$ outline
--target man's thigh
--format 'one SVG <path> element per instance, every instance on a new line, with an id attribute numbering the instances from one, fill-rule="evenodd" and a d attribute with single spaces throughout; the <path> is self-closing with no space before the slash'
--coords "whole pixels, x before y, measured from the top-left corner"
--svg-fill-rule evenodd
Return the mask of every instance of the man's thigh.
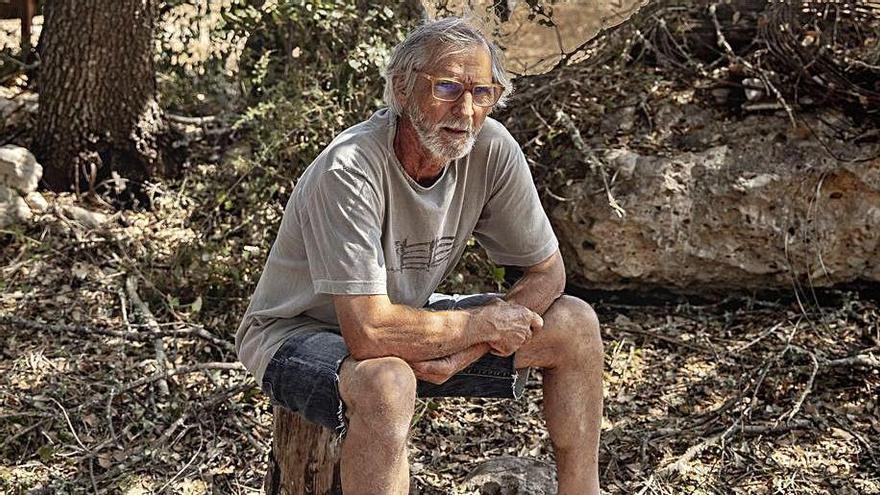
<path id="1" fill-rule="evenodd" d="M 339 373 L 341 364 L 350 353 L 341 336 L 329 329 L 302 330 L 289 336 L 273 356 L 263 376 L 262 388 L 273 402 L 299 414 L 308 420 L 334 430 L 343 437 L 346 429 L 343 404 L 339 391 Z"/>

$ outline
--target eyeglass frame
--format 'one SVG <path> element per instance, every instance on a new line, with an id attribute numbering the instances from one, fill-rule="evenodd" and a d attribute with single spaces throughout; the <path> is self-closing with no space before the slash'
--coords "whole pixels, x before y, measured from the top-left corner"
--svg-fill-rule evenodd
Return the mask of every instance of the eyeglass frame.
<path id="1" fill-rule="evenodd" d="M 451 103 L 459 100 L 465 92 L 470 92 L 472 96 L 472 100 L 475 105 L 484 108 L 490 108 L 498 103 L 506 90 L 504 86 L 495 82 L 491 83 L 466 83 L 454 77 L 444 76 L 437 76 L 421 71 L 415 71 L 416 74 L 428 79 L 431 83 L 431 91 L 432 97 L 440 101 Z M 435 83 L 438 80 L 447 80 L 463 85 L 462 93 L 454 100 L 447 100 L 440 98 L 434 93 Z M 500 91 L 497 97 L 493 103 L 489 105 L 478 105 L 473 97 L 473 89 L 477 86 L 490 86 Z"/>

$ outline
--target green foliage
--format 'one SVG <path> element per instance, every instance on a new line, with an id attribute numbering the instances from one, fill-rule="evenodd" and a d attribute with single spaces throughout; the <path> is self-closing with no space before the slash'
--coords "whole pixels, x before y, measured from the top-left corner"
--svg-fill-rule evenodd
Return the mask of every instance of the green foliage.
<path id="1" fill-rule="evenodd" d="M 226 17 L 229 27 L 241 35 L 250 33 L 241 57 L 240 82 L 248 105 L 235 124 L 237 128 L 247 128 L 254 144 L 255 164 L 279 169 L 283 175 L 294 179 L 301 171 L 339 131 L 362 120 L 382 105 L 381 97 L 383 82 L 379 71 L 391 49 L 404 36 L 409 20 L 398 5 L 396 11 L 381 2 L 366 4 L 338 1 L 279 0 L 260 7 L 248 6 L 230 10 Z"/>
<path id="2" fill-rule="evenodd" d="M 218 11 L 192 0 L 181 0 L 167 8 L 164 19 L 191 27 L 160 28 L 160 88 L 165 109 L 189 115 L 217 114 L 232 132 L 218 159 L 195 159 L 183 182 L 174 188 L 177 196 L 158 208 L 186 208 L 189 212 L 186 224 L 197 236 L 176 249 L 166 265 L 171 276 L 151 275 L 161 292 L 172 295 L 165 301 L 169 307 L 211 327 L 233 332 L 262 269 L 293 185 L 304 169 L 341 130 L 363 120 L 382 105 L 383 81 L 379 71 L 391 49 L 418 18 L 396 2 L 366 2 L 271 0 L 259 3 L 247 0 L 224 0 Z M 200 62 L 188 54 L 206 38 L 215 43 Z"/>
<path id="3" fill-rule="evenodd" d="M 174 0 L 163 2 L 160 10 L 156 40 L 156 59 L 160 97 L 164 108 L 172 112 L 190 115 L 216 114 L 225 111 L 235 111 L 240 101 L 240 88 L 236 82 L 240 56 L 247 38 L 234 30 L 226 18 L 226 14 L 244 0 L 214 0 L 207 2 L 196 0 Z"/>

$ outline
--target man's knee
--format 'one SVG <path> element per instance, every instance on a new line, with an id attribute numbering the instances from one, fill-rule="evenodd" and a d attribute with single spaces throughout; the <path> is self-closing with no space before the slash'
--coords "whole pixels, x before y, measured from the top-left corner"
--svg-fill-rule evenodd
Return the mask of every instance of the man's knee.
<path id="1" fill-rule="evenodd" d="M 381 427 L 381 433 L 406 437 L 414 410 L 416 393 L 416 379 L 412 370 L 406 362 L 396 357 L 386 357 L 359 361 L 347 358 L 340 371 L 340 394 L 346 405 L 347 415 L 350 419 L 357 418 L 367 424 Z"/>
<path id="2" fill-rule="evenodd" d="M 558 332 L 561 340 L 561 351 L 576 353 L 580 359 L 602 359 L 604 351 L 597 315 L 591 306 L 579 298 L 563 295 L 551 307 L 545 315 L 545 326 Z"/>

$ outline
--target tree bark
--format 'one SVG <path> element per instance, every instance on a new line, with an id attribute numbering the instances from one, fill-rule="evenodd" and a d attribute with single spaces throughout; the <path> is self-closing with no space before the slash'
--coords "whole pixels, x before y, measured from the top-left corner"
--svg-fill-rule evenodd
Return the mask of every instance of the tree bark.
<path id="1" fill-rule="evenodd" d="M 162 121 L 157 101 L 154 62 L 154 30 L 157 13 L 157 0 L 51 0 L 44 7 L 44 26 L 40 41 L 41 64 L 38 86 L 40 98 L 34 148 L 44 168 L 44 182 L 54 190 L 90 188 L 114 171 L 124 178 L 139 182 L 159 171 L 161 160 L 157 140 L 162 130 Z"/>
<path id="2" fill-rule="evenodd" d="M 274 418 L 274 431 L 272 449 L 270 453 L 269 465 L 263 486 L 267 495 L 342 495 L 339 465 L 339 448 L 333 441 L 335 432 L 307 421 L 297 414 L 279 406 L 275 406 L 273 414 Z"/>

